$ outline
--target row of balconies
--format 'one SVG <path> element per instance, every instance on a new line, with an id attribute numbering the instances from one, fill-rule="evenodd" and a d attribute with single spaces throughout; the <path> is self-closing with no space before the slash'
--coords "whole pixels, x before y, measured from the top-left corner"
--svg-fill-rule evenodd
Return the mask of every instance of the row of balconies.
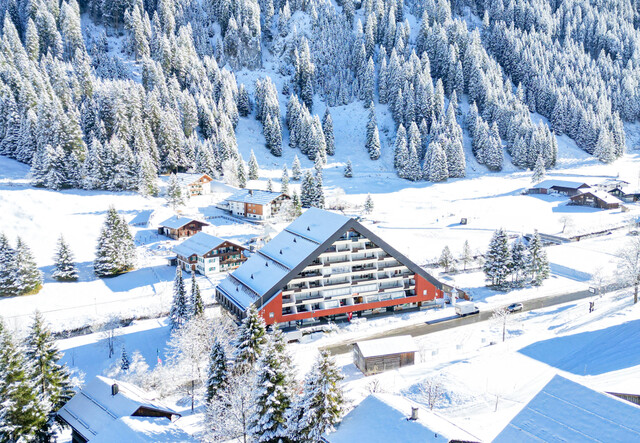
<path id="1" fill-rule="evenodd" d="M 343 278 L 336 279 L 336 275 L 297 277 L 291 280 L 287 287 L 283 290 L 283 294 L 288 294 L 309 291 L 319 287 L 330 287 L 335 288 L 342 287 L 364 281 L 379 280 L 383 280 L 387 281 L 400 278 L 405 278 L 411 274 L 405 266 L 401 265 L 379 269 L 374 268 L 361 270 L 337 275 Z M 397 270 L 404 270 L 404 272 L 397 274 L 389 274 L 389 272 L 394 272 Z"/>

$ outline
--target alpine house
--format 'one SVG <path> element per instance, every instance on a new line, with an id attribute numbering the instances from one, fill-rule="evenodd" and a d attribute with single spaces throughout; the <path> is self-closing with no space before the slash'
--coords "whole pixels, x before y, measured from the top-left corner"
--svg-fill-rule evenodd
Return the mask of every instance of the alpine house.
<path id="1" fill-rule="evenodd" d="M 426 306 L 453 289 L 438 281 L 353 218 L 314 208 L 310 208 L 219 284 L 216 289 L 216 300 L 239 318 L 243 318 L 249 306 L 254 305 L 268 324 L 278 323 L 288 325 L 341 315 L 364 314 L 389 310 Z"/>

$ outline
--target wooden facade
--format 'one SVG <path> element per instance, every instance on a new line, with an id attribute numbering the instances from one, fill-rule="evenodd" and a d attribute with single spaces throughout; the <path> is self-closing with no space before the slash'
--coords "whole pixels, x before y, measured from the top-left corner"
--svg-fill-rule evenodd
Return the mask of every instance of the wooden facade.
<path id="1" fill-rule="evenodd" d="M 620 207 L 620 201 L 611 201 L 611 199 L 605 199 L 597 195 L 596 192 L 587 191 L 577 195 L 572 196 L 570 199 L 572 204 L 583 206 L 589 206 L 601 209 L 616 209 Z"/>
<path id="2" fill-rule="evenodd" d="M 184 225 L 178 228 L 174 228 L 166 226 L 161 226 L 157 229 L 159 234 L 164 235 L 176 240 L 193 236 L 195 234 L 202 231 L 203 226 L 208 226 L 208 224 L 200 221 L 192 220 Z"/>
<path id="3" fill-rule="evenodd" d="M 177 254 L 177 265 L 187 272 L 195 271 L 201 274 L 206 275 L 213 272 L 222 272 L 235 269 L 248 259 L 244 254 L 246 248 L 230 242 L 225 241 L 204 254 L 200 255 L 194 253 L 188 256 Z"/>
<path id="4" fill-rule="evenodd" d="M 214 179 L 206 174 L 204 174 L 194 181 L 187 184 L 187 188 L 190 196 L 194 196 L 201 195 L 210 194 L 210 187 L 209 183 Z"/>
<path id="5" fill-rule="evenodd" d="M 413 365 L 415 362 L 415 351 L 409 352 L 380 355 L 365 357 L 362 353 L 357 342 L 353 347 L 353 360 L 355 365 L 366 375 L 373 375 L 385 371 L 397 369 L 406 366 Z"/>

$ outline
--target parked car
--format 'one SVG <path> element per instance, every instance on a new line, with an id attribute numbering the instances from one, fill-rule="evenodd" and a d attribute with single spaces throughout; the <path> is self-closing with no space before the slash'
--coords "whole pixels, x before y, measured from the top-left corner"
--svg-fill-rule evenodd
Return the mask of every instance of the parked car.
<path id="1" fill-rule="evenodd" d="M 507 307 L 507 310 L 511 313 L 515 312 L 522 311 L 523 307 L 523 304 L 521 303 L 513 303 Z"/>
<path id="2" fill-rule="evenodd" d="M 628 234 L 628 235 L 633 236 L 637 236 L 639 235 L 639 231 L 637 230 L 631 230 Z"/>

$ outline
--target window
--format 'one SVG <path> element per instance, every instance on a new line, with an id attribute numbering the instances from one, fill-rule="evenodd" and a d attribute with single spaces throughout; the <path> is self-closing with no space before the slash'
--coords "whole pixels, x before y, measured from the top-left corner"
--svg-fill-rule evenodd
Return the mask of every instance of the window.
<path id="1" fill-rule="evenodd" d="M 269 318 L 274 318 L 274 313 L 272 312 L 269 313 Z"/>

